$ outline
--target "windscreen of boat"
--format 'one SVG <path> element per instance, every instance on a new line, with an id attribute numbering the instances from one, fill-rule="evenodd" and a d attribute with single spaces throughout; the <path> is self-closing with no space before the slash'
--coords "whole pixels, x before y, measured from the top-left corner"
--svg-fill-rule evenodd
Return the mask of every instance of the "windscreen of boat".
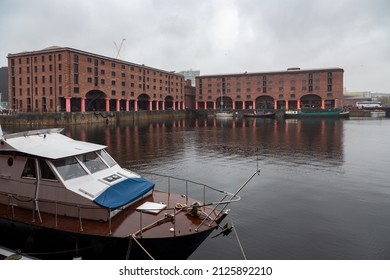
<path id="1" fill-rule="evenodd" d="M 101 170 L 107 169 L 108 167 L 98 155 L 96 152 L 85 153 L 87 154 L 78 155 L 77 157 L 87 168 L 92 174 Z"/>
<path id="2" fill-rule="evenodd" d="M 58 172 L 65 181 L 71 179 L 87 175 L 87 173 L 82 167 L 75 157 L 69 157 L 61 159 L 55 160 L 52 161 Z"/>
<path id="3" fill-rule="evenodd" d="M 97 152 L 107 164 L 111 167 L 112 167 L 117 164 L 116 163 L 111 157 L 105 150 L 101 150 L 97 151 Z"/>

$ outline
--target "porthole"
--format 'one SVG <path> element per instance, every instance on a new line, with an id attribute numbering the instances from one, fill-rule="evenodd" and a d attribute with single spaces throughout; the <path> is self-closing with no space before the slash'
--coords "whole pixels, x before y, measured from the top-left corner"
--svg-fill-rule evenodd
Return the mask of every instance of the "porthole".
<path id="1" fill-rule="evenodd" d="M 7 162 L 8 162 L 8 166 L 10 166 L 10 168 L 13 164 L 13 158 L 9 158 Z"/>

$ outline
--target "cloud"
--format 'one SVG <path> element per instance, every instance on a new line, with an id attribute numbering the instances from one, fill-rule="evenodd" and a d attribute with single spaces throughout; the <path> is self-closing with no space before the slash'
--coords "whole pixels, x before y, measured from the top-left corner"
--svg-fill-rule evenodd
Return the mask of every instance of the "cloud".
<path id="1" fill-rule="evenodd" d="M 54 45 L 71 47 L 115 58 L 117 52 L 114 42 L 118 45 L 125 39 L 120 54 L 121 59 L 167 70 L 199 69 L 204 74 L 271 71 L 293 67 L 309 68 L 340 67 L 345 69 L 345 86 L 351 90 L 367 90 L 382 92 L 390 92 L 390 82 L 386 76 L 390 71 L 390 18 L 387 14 L 390 9 L 390 1 L 384 0 L 331 0 L 327 1 L 311 0 L 216 0 L 204 1 L 182 0 L 88 0 L 80 1 L 72 0 L 64 1 L 42 0 L 29 1 L 17 0 L 0 0 L 0 34 L 1 66 L 7 65 L 6 54 L 30 50 L 38 50 Z"/>

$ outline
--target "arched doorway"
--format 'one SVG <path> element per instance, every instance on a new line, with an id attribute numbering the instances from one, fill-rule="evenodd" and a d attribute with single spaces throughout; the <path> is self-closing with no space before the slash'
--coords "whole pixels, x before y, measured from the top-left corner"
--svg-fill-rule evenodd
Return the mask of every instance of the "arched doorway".
<path id="1" fill-rule="evenodd" d="M 274 102 L 274 98 L 266 95 L 267 96 L 261 96 L 257 98 L 256 99 L 255 104 L 256 102 L 256 109 L 275 109 L 274 106 L 275 108 Z"/>
<path id="2" fill-rule="evenodd" d="M 165 99 L 165 107 L 166 111 L 168 109 L 173 109 L 173 102 L 174 100 L 172 96 L 167 96 Z"/>
<path id="3" fill-rule="evenodd" d="M 309 94 L 301 97 L 300 102 L 301 108 L 321 108 L 322 104 L 322 100 L 320 96 L 313 94 Z"/>
<path id="4" fill-rule="evenodd" d="M 138 96 L 138 109 L 141 110 L 149 110 L 149 102 L 150 98 L 150 96 L 144 93 Z"/>
<path id="5" fill-rule="evenodd" d="M 228 110 L 233 108 L 233 102 L 231 98 L 226 96 L 221 96 L 223 97 L 218 97 L 216 100 L 216 104 L 217 110 Z"/>
<path id="6" fill-rule="evenodd" d="M 91 90 L 93 91 L 89 91 L 86 95 L 85 107 L 85 111 L 104 111 L 106 110 L 105 106 L 106 102 L 106 95 L 104 92 L 97 90 Z"/>

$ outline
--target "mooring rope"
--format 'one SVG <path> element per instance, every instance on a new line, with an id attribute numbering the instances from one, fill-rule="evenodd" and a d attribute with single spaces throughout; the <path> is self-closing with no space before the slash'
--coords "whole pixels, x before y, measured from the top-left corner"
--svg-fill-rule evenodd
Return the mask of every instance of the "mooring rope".
<path id="1" fill-rule="evenodd" d="M 243 247 L 241 243 L 237 232 L 235 227 L 233 223 L 233 220 L 230 216 L 230 220 L 235 234 L 239 245 L 240 249 L 245 260 L 247 260 Z"/>
<path id="2" fill-rule="evenodd" d="M 132 236 L 131 234 L 131 237 L 140 247 L 150 258 L 150 259 L 155 260 L 150 254 L 140 243 L 133 234 Z"/>

